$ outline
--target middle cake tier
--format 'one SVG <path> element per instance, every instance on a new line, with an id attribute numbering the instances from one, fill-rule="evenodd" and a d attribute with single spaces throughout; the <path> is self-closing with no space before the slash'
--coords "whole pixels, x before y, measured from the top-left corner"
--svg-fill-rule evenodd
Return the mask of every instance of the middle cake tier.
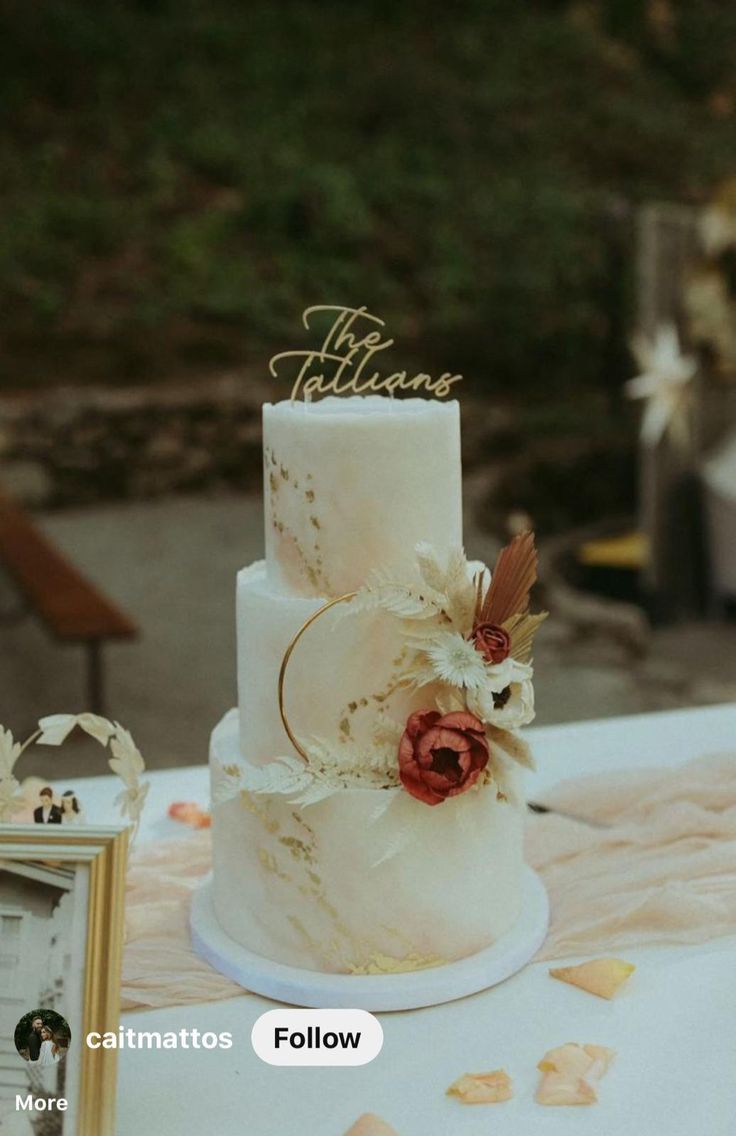
<path id="1" fill-rule="evenodd" d="M 291 727 L 297 737 L 323 740 L 339 755 L 342 749 L 346 766 L 361 747 L 372 747 L 384 716 L 402 725 L 413 711 L 434 705 L 437 690 L 429 685 L 417 690 L 399 684 L 401 672 L 406 660 L 406 637 L 400 621 L 375 611 L 345 617 L 338 606 L 312 625 L 293 652 L 284 688 L 284 701 Z M 326 602 L 322 597 L 296 596 L 268 578 L 264 561 L 259 561 L 239 572 L 237 582 L 238 697 L 240 713 L 240 738 L 243 757 L 259 766 L 277 757 L 296 754 L 281 721 L 278 697 L 279 672 L 285 652 L 306 620 Z"/>

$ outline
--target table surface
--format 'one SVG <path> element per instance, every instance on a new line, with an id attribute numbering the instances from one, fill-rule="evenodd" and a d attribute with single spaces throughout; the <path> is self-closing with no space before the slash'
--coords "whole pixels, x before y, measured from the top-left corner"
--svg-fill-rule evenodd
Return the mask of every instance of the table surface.
<path id="1" fill-rule="evenodd" d="M 283 1068 L 264 1065 L 251 1049 L 250 1034 L 255 1018 L 276 1004 L 250 994 L 214 1004 L 124 1014 L 123 1025 L 141 1030 L 229 1031 L 235 1040 L 232 1050 L 122 1051 L 120 1057 L 118 1136 L 180 1136 L 181 1132 L 231 1131 L 256 1136 L 342 1136 L 361 1112 L 373 1111 L 393 1124 L 400 1136 L 461 1136 L 582 1133 L 605 1136 L 636 1132 L 637 1136 L 731 1136 L 736 1129 L 736 939 L 728 938 L 697 947 L 649 948 L 624 952 L 638 968 L 625 989 L 611 1004 L 549 979 L 547 964 L 533 964 L 495 989 L 437 1008 L 380 1015 L 385 1037 L 382 1053 L 369 1065 L 357 1068 Z M 561 779 L 607 770 L 676 765 L 702 754 L 735 749 L 736 704 L 546 727 L 527 731 L 540 769 L 528 779 L 531 799 Z M 543 1108 L 535 1103 L 536 1063 L 547 1049 L 570 1040 L 612 1046 L 619 1056 L 599 1088 L 599 1104 L 590 1108 Z M 204 766 L 154 773 L 140 840 L 183 834 L 164 814 L 172 799 L 207 801 L 207 774 Z M 464 1106 L 444 1096 L 444 1089 L 461 1073 L 505 1067 L 514 1077 L 515 1099 L 497 1106 Z M 102 823 L 114 819 L 112 778 L 89 778 L 74 783 L 89 815 Z"/>

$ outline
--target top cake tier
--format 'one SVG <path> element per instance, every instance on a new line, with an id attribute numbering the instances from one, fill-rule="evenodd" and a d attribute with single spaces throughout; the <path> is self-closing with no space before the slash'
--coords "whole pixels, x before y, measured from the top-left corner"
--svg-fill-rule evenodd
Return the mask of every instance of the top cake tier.
<path id="1" fill-rule="evenodd" d="M 427 541 L 440 551 L 462 545 L 462 515 L 459 404 L 455 401 L 444 403 L 416 398 L 399 401 L 377 396 L 340 398 L 328 397 L 316 403 L 284 401 L 263 406 L 263 422 L 266 555 L 269 577 L 297 594 L 330 597 L 356 590 L 374 567 L 410 568 L 415 561 L 414 548 L 419 541 Z"/>

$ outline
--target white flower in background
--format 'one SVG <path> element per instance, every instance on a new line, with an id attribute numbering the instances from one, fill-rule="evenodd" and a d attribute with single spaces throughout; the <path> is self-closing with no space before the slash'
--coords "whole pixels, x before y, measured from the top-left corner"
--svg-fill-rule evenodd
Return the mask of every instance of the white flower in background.
<path id="1" fill-rule="evenodd" d="M 707 254 L 712 257 L 716 257 L 736 245 L 736 216 L 733 207 L 729 208 L 723 203 L 715 202 L 703 210 L 698 220 L 698 228 L 702 243 Z"/>
<path id="2" fill-rule="evenodd" d="M 688 439 L 687 411 L 689 404 L 690 384 L 697 370 L 697 359 L 682 354 L 677 331 L 673 324 L 658 327 L 653 340 L 638 336 L 631 347 L 642 372 L 624 385 L 628 398 L 646 400 L 641 427 L 641 438 L 647 445 L 656 445 L 667 431 L 671 431 L 679 444 L 686 444 Z"/>
<path id="3" fill-rule="evenodd" d="M 468 709 L 484 722 L 506 730 L 513 730 L 530 723 L 535 716 L 532 666 L 509 657 L 501 663 L 485 666 L 486 682 L 483 687 L 468 692 L 467 701 Z"/>
<path id="4" fill-rule="evenodd" d="M 420 648 L 429 661 L 435 677 L 453 686 L 476 690 L 486 684 L 488 668 L 474 644 L 458 633 L 449 631 L 438 631 Z"/>

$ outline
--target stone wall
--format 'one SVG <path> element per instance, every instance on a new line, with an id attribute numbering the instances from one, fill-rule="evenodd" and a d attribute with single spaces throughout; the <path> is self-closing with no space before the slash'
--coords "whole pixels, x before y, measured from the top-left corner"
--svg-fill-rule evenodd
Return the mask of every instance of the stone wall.
<path id="1" fill-rule="evenodd" d="M 226 375 L 203 383 L 120 389 L 66 388 L 40 394 L 25 394 L 0 398 L 0 483 L 27 505 L 55 508 L 105 501 L 148 498 L 172 493 L 256 488 L 261 480 L 260 407 L 268 394 L 236 375 Z"/>
<path id="2" fill-rule="evenodd" d="M 42 508 L 61 508 L 98 502 L 143 499 L 171 494 L 259 489 L 261 484 L 261 405 L 274 397 L 272 386 L 229 374 L 191 384 L 175 384 L 119 389 L 84 387 L 0 397 L 0 484 L 27 505 Z M 506 427 L 506 414 L 470 400 L 462 401 L 464 466 L 467 473 L 485 462 L 485 455 L 496 451 L 494 440 Z"/>

